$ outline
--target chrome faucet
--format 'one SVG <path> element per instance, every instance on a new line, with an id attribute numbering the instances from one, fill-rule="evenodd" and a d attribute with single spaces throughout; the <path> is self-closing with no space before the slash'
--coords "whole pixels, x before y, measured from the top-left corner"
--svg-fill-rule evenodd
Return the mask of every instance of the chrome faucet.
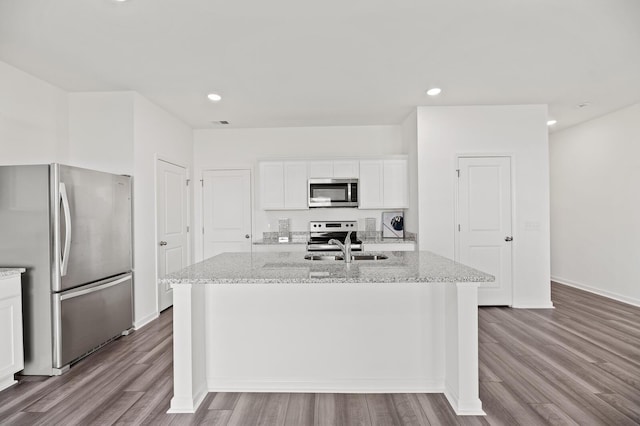
<path id="1" fill-rule="evenodd" d="M 335 239 L 330 239 L 327 244 L 337 245 L 343 253 L 344 259 L 346 263 L 351 263 L 351 235 L 353 231 L 348 231 L 344 243 L 342 243 Z"/>

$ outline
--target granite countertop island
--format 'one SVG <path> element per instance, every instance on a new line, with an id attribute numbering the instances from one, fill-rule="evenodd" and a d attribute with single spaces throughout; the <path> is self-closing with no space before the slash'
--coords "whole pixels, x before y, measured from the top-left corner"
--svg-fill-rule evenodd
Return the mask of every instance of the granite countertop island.
<path id="1" fill-rule="evenodd" d="M 385 260 L 355 260 L 348 264 L 340 260 L 307 260 L 304 252 L 222 253 L 160 279 L 161 286 L 173 290 L 174 393 L 169 413 L 194 413 L 208 392 L 296 392 L 371 393 L 442 392 L 456 413 L 463 415 L 484 415 L 479 397 L 478 361 L 477 296 L 479 283 L 495 281 L 493 276 L 427 251 L 389 251 L 372 253 L 364 251 L 353 255 L 377 254 L 387 256 Z"/>
<path id="2" fill-rule="evenodd" d="M 355 260 L 350 264 L 337 260 L 307 260 L 304 253 L 295 252 L 261 253 L 224 253 L 193 265 L 163 278 L 161 282 L 172 285 L 183 284 L 270 284 L 294 283 L 298 284 L 315 283 L 352 283 L 465 282 L 494 282 L 493 276 L 427 251 L 418 252 L 358 252 L 353 254 L 384 254 L 388 259 L 380 260 Z M 333 252 L 325 254 L 338 255 L 341 253 Z M 313 255 L 323 255 L 317 252 Z"/>

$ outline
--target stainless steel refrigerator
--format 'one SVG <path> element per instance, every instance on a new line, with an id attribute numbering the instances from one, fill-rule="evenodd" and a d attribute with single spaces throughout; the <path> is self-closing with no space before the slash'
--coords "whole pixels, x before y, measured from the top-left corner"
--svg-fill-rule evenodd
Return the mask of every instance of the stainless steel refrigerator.
<path id="1" fill-rule="evenodd" d="M 65 371 L 72 362 L 86 355 L 110 340 L 126 332 L 132 327 L 133 315 L 132 293 L 133 289 L 132 266 L 131 177 L 123 176 L 56 164 L 44 165 L 0 166 L 0 266 L 25 267 L 27 272 L 22 275 L 25 363 L 24 375 L 57 375 Z"/>

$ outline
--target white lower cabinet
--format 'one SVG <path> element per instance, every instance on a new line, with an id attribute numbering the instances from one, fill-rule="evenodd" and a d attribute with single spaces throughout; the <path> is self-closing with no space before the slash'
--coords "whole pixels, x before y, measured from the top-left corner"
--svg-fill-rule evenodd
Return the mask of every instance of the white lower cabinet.
<path id="1" fill-rule="evenodd" d="M 6 276 L 0 276 L 0 390 L 4 389 L 16 383 L 14 378 L 14 374 L 24 369 L 22 312 L 21 293 L 21 274 L 17 273 Z"/>

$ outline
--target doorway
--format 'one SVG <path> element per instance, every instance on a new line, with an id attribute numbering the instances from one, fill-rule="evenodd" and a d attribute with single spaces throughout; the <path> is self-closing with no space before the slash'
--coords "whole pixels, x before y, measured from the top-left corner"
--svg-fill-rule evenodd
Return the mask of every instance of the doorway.
<path id="1" fill-rule="evenodd" d="M 158 159 L 156 166 L 156 185 L 157 235 L 156 239 L 157 245 L 157 256 L 158 278 L 179 270 L 187 266 L 188 258 L 188 191 L 187 168 Z M 158 284 L 158 306 L 159 312 L 173 305 L 173 295 L 172 288 L 167 284 Z"/>
<path id="2" fill-rule="evenodd" d="M 251 171 L 247 169 L 237 170 L 212 170 L 204 171 L 202 183 L 203 191 L 203 259 L 208 258 L 224 252 L 250 252 L 252 241 Z"/>
<path id="3" fill-rule="evenodd" d="M 458 160 L 457 213 L 457 228 L 455 233 L 457 261 L 495 276 L 495 283 L 481 283 L 478 292 L 478 303 L 482 306 L 512 306 L 512 252 L 513 248 L 512 223 L 512 201 L 511 156 L 459 156 Z"/>

